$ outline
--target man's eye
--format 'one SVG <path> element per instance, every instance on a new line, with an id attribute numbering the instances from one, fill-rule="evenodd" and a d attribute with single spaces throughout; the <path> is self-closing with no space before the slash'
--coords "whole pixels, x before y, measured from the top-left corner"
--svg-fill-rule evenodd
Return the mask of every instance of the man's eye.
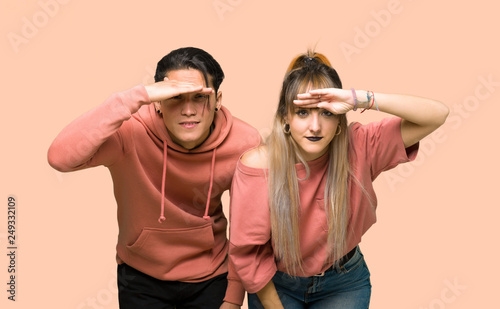
<path id="1" fill-rule="evenodd" d="M 195 96 L 195 100 L 202 101 L 207 99 L 209 97 L 206 95 L 202 95 L 200 94 Z"/>

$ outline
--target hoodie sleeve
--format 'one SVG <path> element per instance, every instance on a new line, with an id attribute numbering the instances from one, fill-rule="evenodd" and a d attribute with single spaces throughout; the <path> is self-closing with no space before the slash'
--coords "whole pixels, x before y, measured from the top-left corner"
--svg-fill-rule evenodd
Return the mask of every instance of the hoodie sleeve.
<path id="1" fill-rule="evenodd" d="M 147 104 L 151 102 L 144 86 L 140 85 L 126 91 L 116 93 L 109 97 L 105 102 L 76 119 L 63 129 L 51 144 L 48 151 L 48 161 L 51 166 L 57 170 L 63 172 L 67 172 L 82 169 L 99 165 L 111 165 L 120 153 L 122 152 L 123 146 L 122 140 L 118 131 L 124 121 L 130 119 L 133 113 L 137 112 L 142 105 Z"/>
<path id="2" fill-rule="evenodd" d="M 267 180 L 263 170 L 248 167 L 238 162 L 231 189 L 230 208 L 230 242 L 229 253 L 230 261 L 234 266 L 235 271 L 242 283 L 244 288 L 250 293 L 255 293 L 261 290 L 272 278 L 277 270 L 271 240 L 271 228 L 267 189 Z"/>

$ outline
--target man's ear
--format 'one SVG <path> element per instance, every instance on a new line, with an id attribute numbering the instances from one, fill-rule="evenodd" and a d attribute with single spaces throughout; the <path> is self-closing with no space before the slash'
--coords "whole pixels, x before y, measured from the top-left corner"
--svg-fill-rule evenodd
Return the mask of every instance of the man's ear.
<path id="1" fill-rule="evenodd" d="M 219 111 L 222 105 L 222 91 L 219 90 L 217 93 L 216 100 L 215 108 Z"/>
<path id="2" fill-rule="evenodd" d="M 157 114 L 162 115 L 161 106 L 161 102 L 153 102 L 155 109 L 157 113 Z"/>

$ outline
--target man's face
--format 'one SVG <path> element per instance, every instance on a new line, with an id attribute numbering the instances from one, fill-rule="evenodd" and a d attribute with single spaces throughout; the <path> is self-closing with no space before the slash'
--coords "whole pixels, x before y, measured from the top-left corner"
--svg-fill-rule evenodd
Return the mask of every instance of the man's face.
<path id="1" fill-rule="evenodd" d="M 220 107 L 221 101 L 221 94 L 220 91 L 217 95 L 213 94 L 208 95 L 200 93 L 187 93 L 165 100 L 161 102 L 161 111 L 163 115 L 163 120 L 170 136 L 175 143 L 187 149 L 192 149 L 203 143 L 210 133 L 210 128 L 214 118 L 215 108 Z M 193 69 L 182 69 L 168 72 L 166 76 L 169 80 L 175 80 L 184 82 L 188 82 L 206 87 L 204 76 L 200 71 Z M 208 76 L 209 82 L 209 87 L 213 87 L 211 76 Z"/>

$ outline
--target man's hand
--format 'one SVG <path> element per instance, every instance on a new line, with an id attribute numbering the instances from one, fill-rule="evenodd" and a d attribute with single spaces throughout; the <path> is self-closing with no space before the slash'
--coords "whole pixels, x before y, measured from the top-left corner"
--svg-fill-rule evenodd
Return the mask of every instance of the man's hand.
<path id="1" fill-rule="evenodd" d="M 179 95 L 186 93 L 195 93 L 210 94 L 214 93 L 214 89 L 204 87 L 201 85 L 196 85 L 192 83 L 176 81 L 177 80 L 170 80 L 166 77 L 164 80 L 150 85 L 146 85 L 145 87 L 151 102 L 160 102 Z"/>

